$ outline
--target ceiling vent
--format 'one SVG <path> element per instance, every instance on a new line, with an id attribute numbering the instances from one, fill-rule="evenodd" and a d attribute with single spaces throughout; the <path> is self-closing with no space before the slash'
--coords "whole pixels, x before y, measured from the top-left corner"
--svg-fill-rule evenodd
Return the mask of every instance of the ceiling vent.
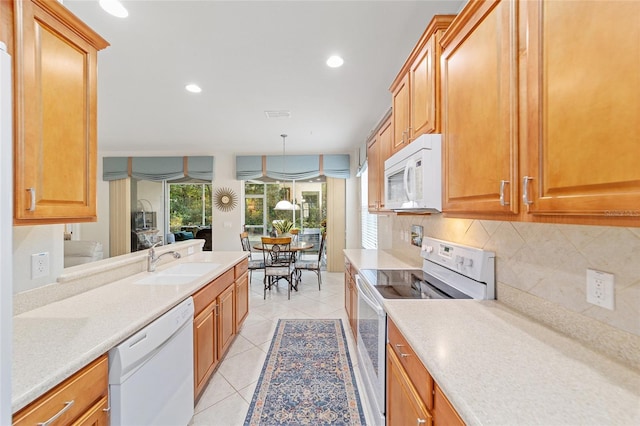
<path id="1" fill-rule="evenodd" d="M 266 117 L 270 119 L 279 118 L 291 118 L 291 112 L 287 110 L 267 110 L 269 111 L 265 111 L 265 113 Z"/>

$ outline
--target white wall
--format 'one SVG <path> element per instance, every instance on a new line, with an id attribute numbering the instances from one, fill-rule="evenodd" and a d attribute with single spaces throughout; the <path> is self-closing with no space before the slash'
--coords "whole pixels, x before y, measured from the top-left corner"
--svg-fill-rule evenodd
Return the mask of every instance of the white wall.
<path id="1" fill-rule="evenodd" d="M 346 229 L 345 248 L 352 249 L 361 248 L 360 203 L 360 191 L 360 178 L 354 176 L 358 166 L 358 150 L 354 150 L 350 156 L 350 168 L 352 173 L 351 178 L 347 179 L 345 183 L 346 184 L 345 225 Z"/>
<path id="2" fill-rule="evenodd" d="M 216 192 L 219 188 L 224 187 L 231 189 L 238 196 L 238 202 L 234 210 L 227 212 L 223 212 L 217 209 L 214 202 L 213 211 L 212 237 L 213 243 L 213 250 L 220 251 L 236 251 L 241 250 L 239 235 L 243 230 L 243 205 L 241 197 L 243 196 L 242 182 L 235 179 L 235 155 L 228 153 L 215 155 L 215 176 L 212 189 L 214 200 Z"/>
<path id="3" fill-rule="evenodd" d="M 13 228 L 13 294 L 20 292 L 42 286 L 56 281 L 56 278 L 62 273 L 64 262 L 64 242 L 63 244 L 64 225 L 41 225 L 37 226 L 17 226 Z M 31 279 L 31 255 L 48 251 L 49 255 L 50 274 L 48 276 L 36 279 Z"/>
<path id="4" fill-rule="evenodd" d="M 96 183 L 97 199 L 97 222 L 77 224 L 78 234 L 74 239 L 97 241 L 103 244 L 103 258 L 109 257 L 110 250 L 109 237 L 109 182 L 102 181 L 102 170 L 103 162 L 102 155 L 98 154 L 97 179 Z"/>

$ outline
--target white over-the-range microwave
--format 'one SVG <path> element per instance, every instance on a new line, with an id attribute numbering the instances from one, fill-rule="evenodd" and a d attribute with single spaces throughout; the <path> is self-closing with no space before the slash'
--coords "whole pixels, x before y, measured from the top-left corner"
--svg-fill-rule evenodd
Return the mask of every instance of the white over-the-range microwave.
<path id="1" fill-rule="evenodd" d="M 385 180 L 384 184 L 385 208 L 399 212 L 440 212 L 442 208 L 442 167 L 441 134 L 426 134 L 419 137 L 385 161 Z"/>

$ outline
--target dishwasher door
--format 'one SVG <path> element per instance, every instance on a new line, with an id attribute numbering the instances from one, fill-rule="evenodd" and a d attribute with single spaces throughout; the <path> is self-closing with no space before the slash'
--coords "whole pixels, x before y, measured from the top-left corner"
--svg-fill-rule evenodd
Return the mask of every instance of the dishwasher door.
<path id="1" fill-rule="evenodd" d="M 111 425 L 135 426 L 154 425 L 180 426 L 187 425 L 193 416 L 194 408 L 193 343 L 193 299 L 189 298 L 110 351 L 109 356 L 109 383 L 112 412 L 111 417 Z"/>

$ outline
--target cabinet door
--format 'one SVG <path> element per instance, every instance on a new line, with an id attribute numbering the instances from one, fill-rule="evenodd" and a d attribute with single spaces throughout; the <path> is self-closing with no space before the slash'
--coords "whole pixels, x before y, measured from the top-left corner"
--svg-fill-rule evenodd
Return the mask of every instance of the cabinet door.
<path id="1" fill-rule="evenodd" d="M 15 169 L 14 214 L 15 224 L 56 223 L 89 221 L 96 220 L 96 192 L 97 130 L 96 120 L 97 96 L 97 50 L 106 47 L 107 43 L 58 3 L 39 0 L 15 1 L 17 35 L 15 68 L 16 88 Z"/>
<path id="2" fill-rule="evenodd" d="M 424 133 L 433 133 L 439 130 L 439 126 L 436 122 L 436 64 L 434 63 L 436 56 L 436 49 L 435 34 L 427 42 L 411 65 L 409 69 L 411 96 L 410 102 L 411 106 L 411 125 L 412 129 L 411 136 L 411 141 Z"/>
<path id="3" fill-rule="evenodd" d="M 443 212 L 469 212 L 518 213 L 518 149 L 517 52 L 515 16 L 519 2 L 494 0 L 485 2 L 469 2 L 443 37 L 442 69 L 443 89 L 444 193 Z M 501 186 L 505 195 L 501 203 Z"/>
<path id="4" fill-rule="evenodd" d="M 384 170 L 380 168 L 380 160 L 381 156 L 380 151 L 380 141 L 375 137 L 367 143 L 367 162 L 368 184 L 368 210 L 371 212 L 375 212 L 380 208 L 381 200 L 380 195 L 382 191 L 380 190 L 384 177 Z"/>
<path id="5" fill-rule="evenodd" d="M 218 297 L 218 348 L 218 357 L 222 357 L 231 343 L 234 335 L 234 298 L 235 290 L 233 285 L 231 285 L 223 292 Z"/>
<path id="6" fill-rule="evenodd" d="M 421 425 L 430 426 L 432 423 L 432 418 L 425 405 L 418 395 L 412 383 L 400 364 L 396 355 L 391 348 L 387 345 L 387 398 L 386 417 L 388 425 Z"/>
<path id="7" fill-rule="evenodd" d="M 358 301 L 357 296 L 357 289 L 354 278 L 355 277 L 351 276 L 350 281 L 350 293 L 351 291 L 350 300 L 350 304 L 351 308 L 349 321 L 354 338 L 354 340 L 357 336 L 357 305 Z"/>
<path id="8" fill-rule="evenodd" d="M 434 409 L 433 413 L 435 425 L 452 426 L 463 426 L 465 424 L 459 416 L 457 412 L 443 393 L 441 389 L 436 384 L 434 391 Z"/>
<path id="9" fill-rule="evenodd" d="M 640 168 L 638 164 L 640 149 L 640 48 L 640 2 L 563 2 L 539 0 L 524 2 L 521 27 L 529 31 L 526 61 L 527 117 L 526 151 L 529 157 L 523 174 L 531 178 L 528 188 L 528 212 L 536 214 L 557 214 L 625 217 L 640 224 Z"/>
<path id="10" fill-rule="evenodd" d="M 215 367 L 217 364 L 218 357 L 216 341 L 216 330 L 217 322 L 216 317 L 217 309 L 215 300 L 209 305 L 194 319 L 194 384 L 195 388 L 194 395 L 197 396 L 202 391 Z"/>
<path id="11" fill-rule="evenodd" d="M 344 275 L 344 291 L 345 305 L 344 303 L 346 314 L 347 314 L 347 318 L 349 318 L 351 314 L 351 295 L 350 280 L 350 276 L 348 268 L 348 265 L 346 265 L 347 270 L 346 268 Z"/>
<path id="12" fill-rule="evenodd" d="M 108 399 L 106 396 L 103 398 L 91 408 L 80 418 L 74 422 L 72 426 L 107 426 L 110 424 L 109 407 Z"/>
<path id="13" fill-rule="evenodd" d="M 249 312 L 249 286 L 248 273 L 245 273 L 236 280 L 235 301 L 235 333 L 238 333 L 241 327 Z"/>
<path id="14" fill-rule="evenodd" d="M 392 154 L 400 150 L 410 142 L 410 89 L 409 74 L 407 73 L 402 79 L 398 85 L 392 93 L 393 123 L 393 133 L 391 149 Z"/>

